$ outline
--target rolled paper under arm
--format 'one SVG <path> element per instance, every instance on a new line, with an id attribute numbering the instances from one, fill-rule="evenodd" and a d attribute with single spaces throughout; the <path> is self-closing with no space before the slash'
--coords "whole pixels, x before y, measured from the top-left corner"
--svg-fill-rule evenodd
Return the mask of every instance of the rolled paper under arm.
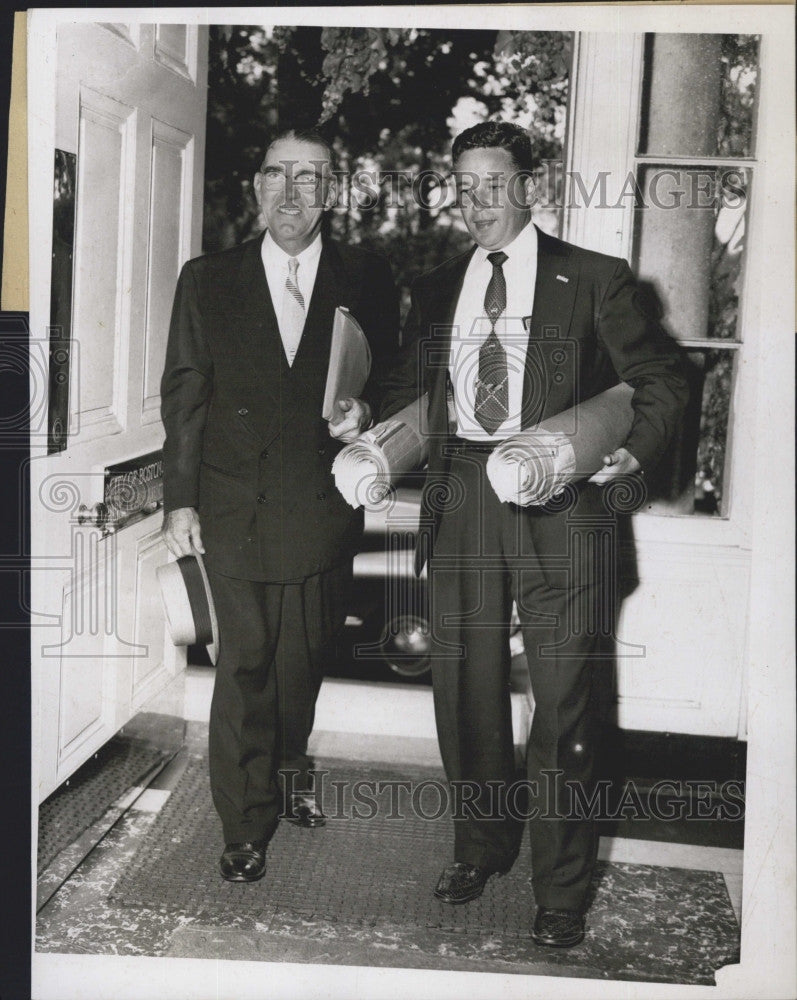
<path id="1" fill-rule="evenodd" d="M 502 502 L 511 502 L 524 506 L 544 504 L 567 483 L 591 475 L 602 467 L 604 456 L 624 444 L 633 422 L 632 387 L 623 382 L 573 408 L 541 422 L 536 428 L 515 435 L 499 443 L 488 459 L 486 471 L 495 493 Z"/>
<path id="2" fill-rule="evenodd" d="M 425 394 L 389 419 L 377 425 L 340 451 L 333 462 L 332 470 L 337 488 L 347 502 L 354 508 L 378 506 L 390 486 L 403 474 L 421 468 L 428 456 L 428 442 L 421 430 L 423 414 L 429 398 Z"/>

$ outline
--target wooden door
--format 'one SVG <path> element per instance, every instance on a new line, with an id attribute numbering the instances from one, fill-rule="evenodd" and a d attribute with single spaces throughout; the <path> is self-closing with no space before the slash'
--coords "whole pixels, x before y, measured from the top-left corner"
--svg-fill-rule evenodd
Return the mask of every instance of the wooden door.
<path id="1" fill-rule="evenodd" d="M 175 284 L 182 262 L 200 252 L 207 73 L 207 30 L 187 24 L 60 23 L 45 12 L 32 12 L 29 24 L 29 79 L 45 73 L 40 107 L 31 109 L 31 311 L 32 355 L 46 352 L 36 333 L 48 328 L 52 288 L 46 260 L 53 243 L 53 161 L 58 156 L 76 164 L 71 292 L 71 333 L 64 365 L 41 365 L 40 379 L 68 378 L 68 402 L 59 432 L 64 450 L 54 450 L 52 420 L 46 434 L 33 434 L 31 473 L 31 530 L 34 718 L 40 800 L 58 786 L 132 716 L 174 680 L 186 663 L 167 640 L 154 569 L 167 557 L 159 538 L 158 477 L 163 431 L 159 415 L 159 386 Z"/>

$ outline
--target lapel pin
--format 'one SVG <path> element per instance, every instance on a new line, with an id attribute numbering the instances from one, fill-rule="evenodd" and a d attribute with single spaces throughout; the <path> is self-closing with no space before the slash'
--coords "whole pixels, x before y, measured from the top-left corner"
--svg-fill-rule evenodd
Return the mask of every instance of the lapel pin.
<path id="1" fill-rule="evenodd" d="M 567 283 L 569 282 L 569 278 L 563 275 L 558 275 L 556 276 L 557 280 Z"/>

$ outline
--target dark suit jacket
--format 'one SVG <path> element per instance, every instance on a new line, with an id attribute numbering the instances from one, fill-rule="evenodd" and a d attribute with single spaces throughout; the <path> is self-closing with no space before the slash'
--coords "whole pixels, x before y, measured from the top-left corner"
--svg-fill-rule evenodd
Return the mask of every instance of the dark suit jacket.
<path id="1" fill-rule="evenodd" d="M 627 261 L 576 247 L 538 231 L 538 264 L 523 391 L 522 428 L 527 428 L 601 392 L 622 380 L 633 386 L 634 421 L 626 446 L 646 471 L 652 469 L 664 451 L 679 422 L 689 394 L 678 347 L 665 333 L 641 297 Z M 416 558 L 417 571 L 430 553 L 441 515 L 440 499 L 446 495 L 448 421 L 447 394 L 451 328 L 460 291 L 475 246 L 416 279 L 401 354 L 384 381 L 385 390 L 380 418 L 385 419 L 425 392 L 429 393 L 428 424 L 431 441 Z M 537 508 L 526 509 L 540 549 L 564 550 L 565 518 Z M 593 504 L 600 491 L 589 491 Z"/>
<path id="2" fill-rule="evenodd" d="M 190 260 L 181 271 L 175 297 L 160 396 L 166 436 L 163 451 L 165 512 L 186 506 L 198 509 L 208 565 L 219 573 L 236 578 L 280 582 L 301 579 L 346 560 L 356 550 L 362 528 L 362 513 L 351 510 L 335 488 L 330 465 L 342 445 L 331 439 L 321 414 L 335 307 L 347 306 L 365 331 L 376 363 L 396 346 L 399 317 L 397 292 L 387 259 L 357 247 L 324 240 L 301 343 L 292 367 L 287 364 L 261 258 L 262 236 L 233 249 Z M 379 401 L 373 377 L 362 394 L 377 413 Z"/>

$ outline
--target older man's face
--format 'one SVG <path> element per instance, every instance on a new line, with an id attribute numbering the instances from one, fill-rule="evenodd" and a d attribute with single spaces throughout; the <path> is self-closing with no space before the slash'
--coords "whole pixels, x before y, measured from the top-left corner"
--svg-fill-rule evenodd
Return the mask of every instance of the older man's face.
<path id="1" fill-rule="evenodd" d="M 514 240 L 530 219 L 530 207 L 533 203 L 534 187 L 532 179 L 519 174 L 512 155 L 504 148 L 471 148 L 462 153 L 454 166 L 457 179 L 458 199 L 464 222 L 471 236 L 479 246 L 491 251 L 500 250 Z"/>
<path id="2" fill-rule="evenodd" d="M 278 140 L 269 150 L 260 171 L 255 176 L 254 183 L 257 200 L 272 238 L 286 253 L 295 256 L 310 245 L 320 229 L 324 211 L 335 203 L 335 186 L 327 151 L 314 143 L 290 138 Z"/>

